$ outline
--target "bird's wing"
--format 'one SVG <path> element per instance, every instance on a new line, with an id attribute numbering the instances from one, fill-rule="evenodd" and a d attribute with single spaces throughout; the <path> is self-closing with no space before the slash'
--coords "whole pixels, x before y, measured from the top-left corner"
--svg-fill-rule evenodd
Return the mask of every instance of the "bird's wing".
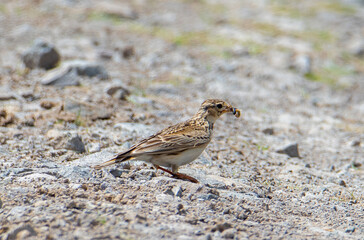
<path id="1" fill-rule="evenodd" d="M 209 143 L 210 139 L 210 135 L 205 131 L 201 129 L 189 129 L 181 131 L 170 131 L 173 133 L 169 133 L 165 131 L 160 132 L 154 135 L 149 138 L 145 139 L 135 146 L 134 147 L 130 154 L 134 156 L 141 154 L 171 154 L 180 152 L 189 149 L 201 146 Z"/>

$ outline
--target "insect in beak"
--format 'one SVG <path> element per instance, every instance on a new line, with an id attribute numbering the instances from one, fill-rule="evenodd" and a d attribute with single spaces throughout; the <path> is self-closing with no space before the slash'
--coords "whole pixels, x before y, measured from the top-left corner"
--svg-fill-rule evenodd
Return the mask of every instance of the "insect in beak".
<path id="1" fill-rule="evenodd" d="M 240 110 L 236 108 L 232 108 L 232 112 L 235 116 L 235 117 L 239 118 L 241 114 Z"/>

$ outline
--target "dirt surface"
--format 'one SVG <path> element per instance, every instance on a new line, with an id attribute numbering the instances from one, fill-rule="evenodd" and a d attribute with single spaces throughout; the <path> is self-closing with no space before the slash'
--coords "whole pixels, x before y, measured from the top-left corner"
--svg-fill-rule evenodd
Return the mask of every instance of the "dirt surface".
<path id="1" fill-rule="evenodd" d="M 0 239 L 279 239 L 364 239 L 364 233 L 364 26 L 364 2 L 358 0 L 256 1 L 210 0 L 202 1 L 121 1 L 35 0 L 31 1 L 1 0 L 0 8 Z M 167 126 L 186 119 L 194 114 L 203 100 L 208 98 L 222 98 L 243 111 L 240 119 L 227 114 L 216 122 L 214 139 L 199 159 L 179 170 L 198 179 L 199 184 L 178 180 L 141 162 L 131 162 L 97 171 L 90 167 L 106 160 L 115 153 L 126 149 L 138 140 Z M 61 58 L 54 69 L 26 68 L 22 59 L 37 41 L 54 47 Z"/>

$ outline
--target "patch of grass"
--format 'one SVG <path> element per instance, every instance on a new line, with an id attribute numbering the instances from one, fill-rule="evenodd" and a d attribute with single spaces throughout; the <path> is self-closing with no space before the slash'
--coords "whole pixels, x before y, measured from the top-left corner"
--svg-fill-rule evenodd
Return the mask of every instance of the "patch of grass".
<path id="1" fill-rule="evenodd" d="M 336 0 L 332 0 L 328 1 L 317 1 L 317 3 L 314 7 L 314 8 L 322 10 L 326 10 L 337 13 L 342 14 L 350 15 L 356 13 L 356 9 L 354 7 L 347 5 L 344 4 Z"/>
<path id="2" fill-rule="evenodd" d="M 355 194 L 351 191 L 347 191 L 349 192 L 340 192 L 337 196 L 333 197 L 330 198 L 331 201 L 344 202 L 352 202 L 356 203 L 364 201 L 363 200 L 363 196 L 355 196 Z"/>
<path id="3" fill-rule="evenodd" d="M 245 41 L 242 45 L 246 47 L 247 47 L 249 54 L 254 55 L 258 55 L 266 51 L 268 47 L 262 44 L 252 41 Z"/>
<path id="4" fill-rule="evenodd" d="M 175 86 L 179 86 L 182 84 L 191 84 L 195 82 L 195 80 L 193 77 L 187 76 L 188 77 L 182 76 L 178 76 L 170 74 L 171 75 L 165 76 L 161 78 L 156 79 L 155 82 L 160 82 L 168 84 Z"/>
<path id="5" fill-rule="evenodd" d="M 288 34 L 291 36 L 311 43 L 316 51 L 320 51 L 326 48 L 329 44 L 333 44 L 337 41 L 337 37 L 331 32 L 329 31 L 323 30 L 309 29 L 311 30 L 307 30 L 300 32 L 292 32 Z"/>
<path id="6" fill-rule="evenodd" d="M 6 8 L 5 4 L 0 4 L 0 13 L 6 14 L 5 13 L 7 12 L 7 8 Z"/>
<path id="7" fill-rule="evenodd" d="M 74 122 L 76 126 L 80 127 L 81 126 L 85 127 L 86 125 L 86 121 L 82 118 L 81 114 L 81 110 L 79 110 L 76 116 L 76 118 Z"/>
<path id="8" fill-rule="evenodd" d="M 55 123 L 55 124 L 64 125 L 65 121 L 62 119 L 57 119 Z"/>
<path id="9" fill-rule="evenodd" d="M 104 225 L 107 221 L 108 220 L 104 217 L 97 217 L 99 218 L 95 219 L 100 225 Z"/>
<path id="10" fill-rule="evenodd" d="M 259 144 L 256 144 L 256 146 L 258 150 L 263 152 L 264 151 L 270 150 L 269 149 L 270 147 L 266 145 L 261 144 L 257 143 Z"/>
<path id="11" fill-rule="evenodd" d="M 278 3 L 277 1 L 273 1 L 273 3 L 271 7 L 272 12 L 276 14 L 276 15 L 290 17 L 288 18 L 293 18 L 297 19 L 305 17 L 313 17 L 315 14 L 315 12 L 308 10 L 310 9 L 302 8 L 297 7 L 302 5 L 293 4 L 289 4 L 291 3 L 291 1 L 288 3 Z"/>
<path id="12" fill-rule="evenodd" d="M 272 36 L 285 35 L 285 33 L 275 25 L 274 24 L 259 22 L 256 22 L 252 23 L 252 29 L 255 31 L 261 32 L 262 34 Z"/>
<path id="13" fill-rule="evenodd" d="M 309 73 L 304 76 L 309 80 L 324 83 L 333 87 L 338 88 L 346 88 L 347 86 L 338 84 L 338 78 L 351 75 L 354 74 L 354 71 L 346 67 L 334 64 L 332 64 L 328 66 L 320 69 L 312 73 Z"/>
<path id="14" fill-rule="evenodd" d="M 113 14 L 109 14 L 109 13 L 93 11 L 94 12 L 89 13 L 87 17 L 90 20 L 97 21 L 101 21 L 110 22 L 114 24 L 115 25 L 121 24 L 123 21 L 124 23 L 123 19 Z"/>

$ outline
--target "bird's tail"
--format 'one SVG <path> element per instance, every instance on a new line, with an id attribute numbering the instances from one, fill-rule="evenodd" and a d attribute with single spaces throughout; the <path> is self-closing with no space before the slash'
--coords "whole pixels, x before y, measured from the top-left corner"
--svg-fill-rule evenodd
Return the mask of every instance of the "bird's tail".
<path id="1" fill-rule="evenodd" d="M 123 153 L 118 155 L 113 158 L 112 159 L 100 164 L 94 166 L 92 167 L 98 170 L 104 167 L 109 166 L 114 164 L 123 162 L 129 160 L 131 160 L 133 157 L 129 155 L 127 155 Z"/>

